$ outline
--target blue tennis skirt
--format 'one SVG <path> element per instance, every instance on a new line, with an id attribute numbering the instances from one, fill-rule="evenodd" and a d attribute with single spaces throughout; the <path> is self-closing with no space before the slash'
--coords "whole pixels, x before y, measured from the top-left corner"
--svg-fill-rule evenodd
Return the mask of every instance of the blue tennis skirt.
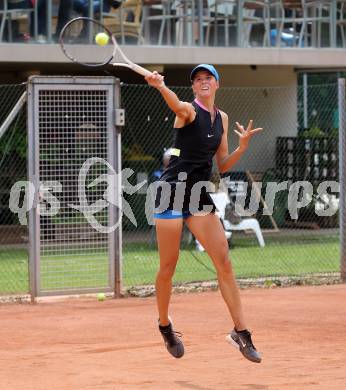
<path id="1" fill-rule="evenodd" d="M 192 215 L 189 211 L 183 212 L 181 212 L 173 210 L 165 210 L 165 211 L 158 213 L 154 213 L 154 218 L 159 219 L 178 219 L 182 218 L 185 219 L 191 216 Z"/>

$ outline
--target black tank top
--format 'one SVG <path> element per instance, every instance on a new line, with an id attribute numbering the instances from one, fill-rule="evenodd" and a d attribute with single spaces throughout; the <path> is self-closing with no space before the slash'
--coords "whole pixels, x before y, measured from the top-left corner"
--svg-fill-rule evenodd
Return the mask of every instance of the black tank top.
<path id="1" fill-rule="evenodd" d="M 174 128 L 173 143 L 173 153 L 170 158 L 168 165 L 162 174 L 159 180 L 167 182 L 171 184 L 171 197 L 168 208 L 173 210 L 174 194 L 178 184 L 183 180 L 186 184 L 185 196 L 182 211 L 189 211 L 189 204 L 192 186 L 199 181 L 210 181 L 212 170 L 212 160 L 221 142 L 222 135 L 224 131 L 220 112 L 216 110 L 215 120 L 212 124 L 210 112 L 202 107 L 195 101 L 192 104 L 196 112 L 195 119 L 187 125 L 181 128 Z M 205 187 L 201 192 L 200 203 L 200 209 L 207 204 L 214 205 Z M 159 206 L 162 195 L 159 190 L 155 203 L 155 207 Z M 178 175 L 184 171 L 187 175 Z"/>

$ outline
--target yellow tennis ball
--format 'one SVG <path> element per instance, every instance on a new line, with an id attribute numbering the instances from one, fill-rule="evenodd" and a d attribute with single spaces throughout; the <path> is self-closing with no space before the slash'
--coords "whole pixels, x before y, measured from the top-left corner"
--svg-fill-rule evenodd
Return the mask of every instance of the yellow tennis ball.
<path id="1" fill-rule="evenodd" d="M 103 46 L 107 45 L 109 41 L 109 35 L 103 32 L 99 32 L 95 37 L 95 41 L 99 46 Z"/>
<path id="2" fill-rule="evenodd" d="M 98 301 L 104 301 L 106 297 L 104 293 L 99 293 L 97 296 Z"/>

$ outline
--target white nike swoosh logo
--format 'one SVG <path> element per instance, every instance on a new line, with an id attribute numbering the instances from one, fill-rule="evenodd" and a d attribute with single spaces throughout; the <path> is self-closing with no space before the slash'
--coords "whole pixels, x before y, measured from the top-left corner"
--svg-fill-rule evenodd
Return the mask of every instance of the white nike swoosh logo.
<path id="1" fill-rule="evenodd" d="M 209 138 L 214 136 L 212 133 L 211 135 L 209 134 L 206 136 Z"/>
<path id="2" fill-rule="evenodd" d="M 246 343 L 243 342 L 241 338 L 241 337 L 238 336 L 240 343 L 244 349 L 246 347 Z"/>

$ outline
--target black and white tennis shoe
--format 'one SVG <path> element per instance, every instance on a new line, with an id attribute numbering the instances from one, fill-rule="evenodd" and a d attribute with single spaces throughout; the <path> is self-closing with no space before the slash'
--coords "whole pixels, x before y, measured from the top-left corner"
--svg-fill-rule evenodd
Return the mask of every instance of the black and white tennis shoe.
<path id="1" fill-rule="evenodd" d="M 177 358 L 181 358 L 184 354 L 184 346 L 181 340 L 182 334 L 179 332 L 174 331 L 171 319 L 169 325 L 165 326 L 161 326 L 159 323 L 159 329 L 162 336 L 164 340 L 165 345 L 168 351 L 173 357 Z"/>
<path id="2" fill-rule="evenodd" d="M 260 363 L 262 359 L 260 353 L 256 349 L 253 343 L 251 338 L 251 334 L 248 330 L 238 331 L 234 328 L 226 337 L 227 341 L 240 350 L 244 357 L 249 360 L 256 363 Z"/>

